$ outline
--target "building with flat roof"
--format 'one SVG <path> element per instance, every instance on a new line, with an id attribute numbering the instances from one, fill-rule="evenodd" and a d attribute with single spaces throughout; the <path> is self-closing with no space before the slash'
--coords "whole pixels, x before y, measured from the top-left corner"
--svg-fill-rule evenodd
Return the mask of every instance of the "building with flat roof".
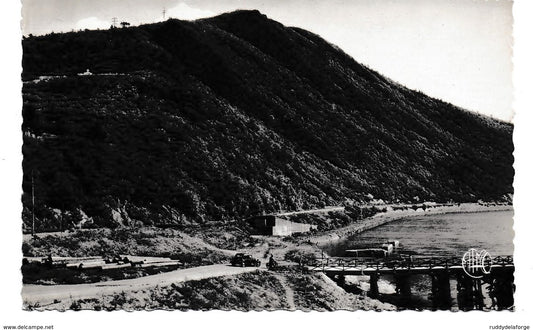
<path id="1" fill-rule="evenodd" d="M 265 215 L 263 216 L 257 216 L 247 219 L 247 221 L 253 229 L 253 234 L 260 235 L 285 236 L 289 236 L 295 233 L 299 233 L 308 232 L 312 229 L 317 229 L 316 225 L 298 223 L 283 219 L 278 217 L 274 215 Z"/>

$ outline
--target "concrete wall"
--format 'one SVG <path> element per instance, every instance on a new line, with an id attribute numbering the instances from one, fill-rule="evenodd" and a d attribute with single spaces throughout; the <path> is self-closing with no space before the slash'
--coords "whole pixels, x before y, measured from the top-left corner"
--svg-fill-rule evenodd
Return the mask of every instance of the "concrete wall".
<path id="1" fill-rule="evenodd" d="M 311 230 L 312 228 L 316 229 L 318 227 L 315 225 L 303 224 L 293 222 L 276 217 L 272 215 L 266 216 L 259 216 L 251 218 L 247 220 L 254 229 L 254 234 L 266 235 L 283 236 L 288 236 L 294 233 L 307 232 Z"/>
<path id="2" fill-rule="evenodd" d="M 294 233 L 308 232 L 312 228 L 316 229 L 316 226 L 313 225 L 297 223 L 282 219 L 276 217 L 275 225 L 272 229 L 272 235 L 277 236 L 288 236 Z"/>

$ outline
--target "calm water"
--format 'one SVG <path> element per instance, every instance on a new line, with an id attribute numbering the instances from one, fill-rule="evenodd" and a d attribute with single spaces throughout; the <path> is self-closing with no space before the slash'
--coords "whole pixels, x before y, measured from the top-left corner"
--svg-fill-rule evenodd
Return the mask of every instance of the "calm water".
<path id="1" fill-rule="evenodd" d="M 391 240 L 400 240 L 400 251 L 427 256 L 454 256 L 460 258 L 469 248 L 486 249 L 493 257 L 501 255 L 513 255 L 513 211 L 499 211 L 497 212 L 465 213 L 434 215 L 427 215 L 399 220 L 351 237 L 345 240 L 323 247 L 330 256 L 344 256 L 346 249 L 366 247 L 378 247 L 384 242 Z M 418 300 L 411 308 L 430 308 L 431 304 L 430 296 L 431 288 L 431 282 L 429 276 L 421 275 L 413 275 L 411 279 L 411 287 Z M 391 294 L 395 292 L 395 285 L 392 276 L 385 275 L 380 277 L 378 284 L 380 293 Z M 347 281 L 357 284 L 365 291 L 369 290 L 368 276 L 347 276 Z M 452 278 L 450 282 L 452 297 L 453 310 L 457 310 L 457 282 Z M 490 306 L 486 284 L 484 288 L 485 303 L 486 307 Z"/>
<path id="2" fill-rule="evenodd" d="M 351 237 L 345 240 L 324 247 L 325 252 L 333 256 L 343 256 L 346 249 L 371 246 L 377 247 L 388 240 L 400 240 L 401 250 L 412 252 L 419 255 L 452 256 L 461 257 L 469 248 L 485 249 L 493 256 L 513 254 L 513 211 L 498 211 L 496 212 L 464 213 L 433 215 L 426 215 L 398 220 Z"/>

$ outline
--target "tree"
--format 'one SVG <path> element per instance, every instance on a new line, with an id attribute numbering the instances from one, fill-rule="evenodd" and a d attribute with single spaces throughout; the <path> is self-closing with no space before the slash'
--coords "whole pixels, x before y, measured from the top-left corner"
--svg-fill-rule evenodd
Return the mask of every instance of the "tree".
<path id="1" fill-rule="evenodd" d="M 129 22 L 122 21 L 124 22 L 122 22 L 119 24 L 123 27 L 121 28 L 125 28 L 131 25 L 130 24 Z"/>

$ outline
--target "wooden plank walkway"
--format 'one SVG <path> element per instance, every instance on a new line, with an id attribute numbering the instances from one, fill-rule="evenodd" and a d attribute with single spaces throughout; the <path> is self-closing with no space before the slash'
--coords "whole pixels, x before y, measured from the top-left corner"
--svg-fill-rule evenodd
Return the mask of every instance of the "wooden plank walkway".
<path id="1" fill-rule="evenodd" d="M 452 273 L 463 272 L 462 260 L 458 258 L 441 257 L 423 258 L 416 258 L 408 260 L 363 260 L 355 258 L 326 258 L 317 260 L 317 264 L 305 265 L 304 269 L 311 272 L 322 272 L 331 275 L 358 275 L 406 273 L 413 274 L 429 274 L 438 271 L 445 271 Z M 492 259 L 490 266 L 491 271 L 514 270 L 514 265 L 512 256 L 500 256 Z"/>

